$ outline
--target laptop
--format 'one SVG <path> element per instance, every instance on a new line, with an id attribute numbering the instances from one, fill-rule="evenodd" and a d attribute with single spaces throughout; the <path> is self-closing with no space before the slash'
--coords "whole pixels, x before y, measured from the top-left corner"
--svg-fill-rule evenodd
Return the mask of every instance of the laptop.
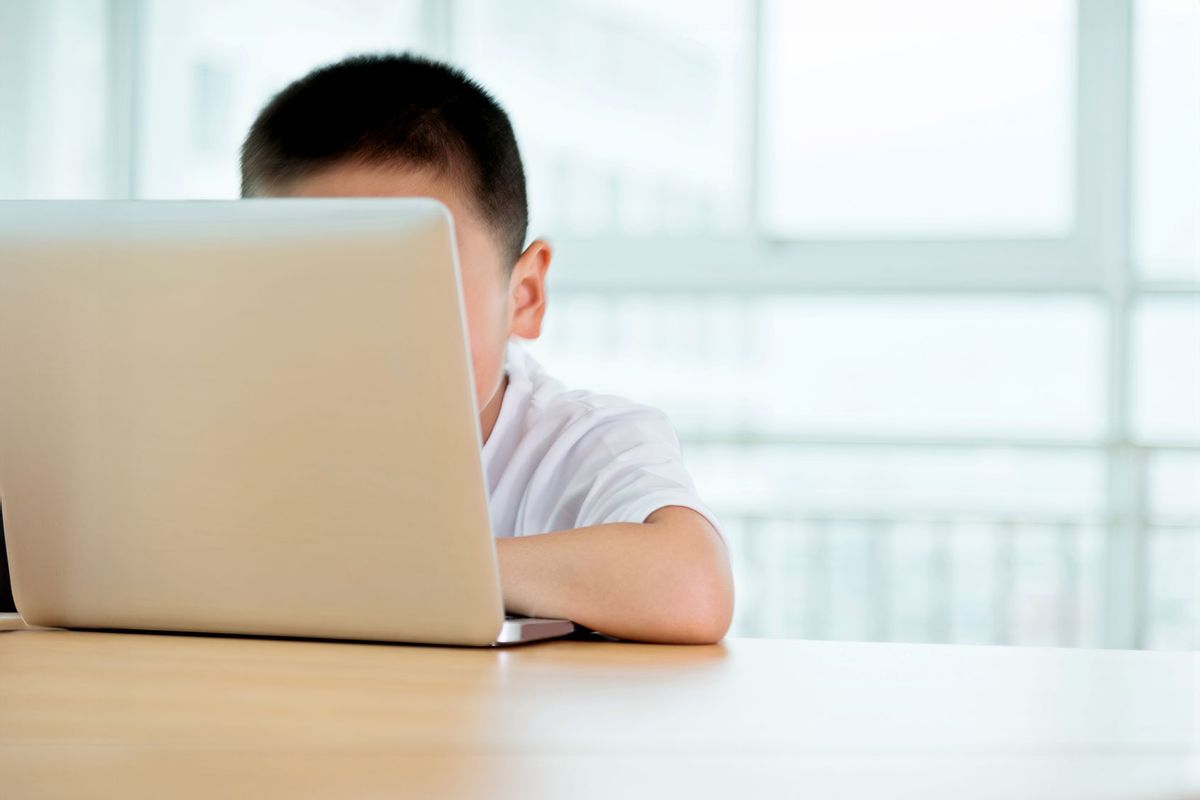
<path id="1" fill-rule="evenodd" d="M 0 201 L 0 497 L 15 605 L 27 624 L 46 627 L 190 632 L 488 646 L 563 636 L 574 629 L 567 620 L 505 618 L 489 516 L 452 221 L 444 205 L 422 197 L 164 202 Z"/>

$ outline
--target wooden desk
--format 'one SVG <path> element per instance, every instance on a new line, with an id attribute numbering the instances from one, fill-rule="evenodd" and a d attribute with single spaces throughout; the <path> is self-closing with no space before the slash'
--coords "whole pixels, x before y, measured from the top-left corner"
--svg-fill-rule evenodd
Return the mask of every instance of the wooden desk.
<path id="1" fill-rule="evenodd" d="M 1200 798 L 1198 658 L 1188 654 L 751 640 L 697 648 L 572 641 L 490 650 L 178 635 L 20 630 L 0 634 L 0 797 L 591 797 L 1020 798 Z"/>

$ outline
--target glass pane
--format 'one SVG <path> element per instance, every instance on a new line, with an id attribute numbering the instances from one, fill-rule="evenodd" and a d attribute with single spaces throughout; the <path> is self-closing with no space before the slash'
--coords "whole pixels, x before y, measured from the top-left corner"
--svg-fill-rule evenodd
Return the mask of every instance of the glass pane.
<path id="1" fill-rule="evenodd" d="M 1146 646 L 1161 649 L 1200 649 L 1200 450 L 1194 451 L 1160 451 L 1152 453 L 1149 462 L 1150 529 L 1147 534 L 1149 543 L 1148 606 L 1149 627 Z"/>
<path id="2" fill-rule="evenodd" d="M 1134 317 L 1134 423 L 1138 437 L 1146 440 L 1185 441 L 1200 442 L 1200 297 L 1180 297 L 1145 300 L 1138 305 Z"/>
<path id="3" fill-rule="evenodd" d="M 403 49 L 418 44 L 421 30 L 420 0 L 345 0 L 336 4 L 315 0 L 289 2 L 286 6 L 261 0 L 146 0 L 144 21 L 145 61 L 141 71 L 139 132 L 138 195 L 147 198 L 226 198 L 239 196 L 239 146 L 262 105 L 277 91 L 315 67 L 360 52 Z"/>
<path id="4" fill-rule="evenodd" d="M 586 3 L 546 2 L 542 0 L 464 0 L 456 5 L 454 57 L 494 92 L 512 115 L 524 156 L 530 185 L 531 221 L 534 232 L 590 234 L 613 232 L 629 234 L 730 231 L 744 226 L 747 191 L 750 62 L 747 47 L 750 36 L 751 4 L 734 0 L 675 0 L 649 3 L 632 0 L 598 0 Z"/>
<path id="5" fill-rule="evenodd" d="M 739 594 L 735 632 L 744 635 L 1070 645 L 1100 645 L 1104 541 L 1100 524 L 1105 493 L 1105 468 L 1101 451 L 1044 451 L 995 448 L 947 448 L 714 444 L 685 440 L 685 456 L 699 490 L 721 518 L 730 537 Z"/>
<path id="6" fill-rule="evenodd" d="M 1074 3 L 1069 0 L 926 0 L 898 3 L 888 0 L 766 0 L 765 13 L 762 161 L 761 204 L 766 230 L 776 235 L 914 235 L 919 236 L 1062 235 L 1073 225 Z"/>
<path id="7" fill-rule="evenodd" d="M 1184 452 L 1153 452 L 1149 464 L 1150 511 L 1152 518 L 1168 518 L 1189 517 L 1194 520 L 1200 520 L 1200 451 Z"/>
<path id="8" fill-rule="evenodd" d="M 106 138 L 102 134 L 109 116 L 105 35 L 107 3 L 102 0 L 8 0 L 0 5 L 0 197 L 19 199 L 100 198 L 106 193 Z"/>
<path id="9" fill-rule="evenodd" d="M 1186 527 L 1157 528 L 1149 532 L 1149 585 L 1152 589 L 1149 602 L 1149 626 L 1147 647 L 1157 649 L 1200 649 L 1200 574 L 1200 526 Z"/>
<path id="10" fill-rule="evenodd" d="M 1134 113 L 1134 201 L 1133 234 L 1135 258 L 1144 278 L 1162 280 L 1200 280 L 1200 5 L 1193 0 L 1140 0 L 1136 4 L 1136 18 L 1133 95 Z"/>
<path id="11" fill-rule="evenodd" d="M 727 517 L 723 520 L 731 548 L 738 598 L 732 635 L 834 639 L 1094 646 L 1102 645 L 1102 608 L 1104 539 L 1101 528 L 1082 519 L 1050 523 L 993 519 L 909 519 L 901 515 L 881 515 L 873 519 L 847 517 L 759 518 Z"/>
<path id="12" fill-rule="evenodd" d="M 789 515 L 873 518 L 876 514 L 914 518 L 980 516 L 998 520 L 1061 519 L 1101 513 L 1105 472 L 1097 450 L 1068 451 L 978 447 L 937 449 L 916 447 L 854 445 L 711 443 L 704 437 L 684 434 L 683 444 L 688 464 L 703 495 L 714 506 L 734 516 Z"/>
<path id="13" fill-rule="evenodd" d="M 581 293 L 557 296 L 547 317 L 545 339 L 532 345 L 554 371 L 574 385 L 623 394 L 663 407 L 681 429 L 817 435 L 1002 436 L 1097 437 L 1104 431 L 1104 328 L 1099 306 L 1089 301 L 1058 298 L 736 297 L 643 294 L 608 296 Z"/>

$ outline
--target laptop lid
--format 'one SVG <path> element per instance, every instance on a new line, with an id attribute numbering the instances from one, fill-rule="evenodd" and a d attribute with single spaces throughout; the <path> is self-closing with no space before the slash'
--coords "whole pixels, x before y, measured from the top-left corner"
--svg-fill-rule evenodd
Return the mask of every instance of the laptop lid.
<path id="1" fill-rule="evenodd" d="M 481 465 L 478 425 L 451 222 L 445 207 L 425 198 L 160 202 L 0 202 L 0 491 L 16 607 L 31 625 L 148 629 L 472 644 L 489 644 L 501 629 L 503 610 Z"/>

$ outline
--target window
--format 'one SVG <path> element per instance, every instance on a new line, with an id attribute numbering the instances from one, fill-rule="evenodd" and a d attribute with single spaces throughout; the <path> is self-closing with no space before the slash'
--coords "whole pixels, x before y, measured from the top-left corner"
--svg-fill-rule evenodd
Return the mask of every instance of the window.
<path id="1" fill-rule="evenodd" d="M 109 191 L 109 178 L 105 166 L 110 97 L 106 66 L 110 53 L 104 34 L 106 19 L 103 0 L 10 0 L 0 5 L 0 153 L 9 154 L 0 158 L 0 197 L 41 199 L 105 197 Z"/>
<path id="2" fill-rule="evenodd" d="M 456 4 L 454 49 L 457 60 L 472 73 L 483 77 L 512 115 L 529 176 L 532 230 L 557 234 L 668 234 L 737 231 L 744 227 L 749 170 L 743 155 L 750 130 L 748 101 L 750 4 L 733 0 L 653 2 L 610 0 L 545 2 L 541 0 L 469 1 Z"/>
<path id="3" fill-rule="evenodd" d="M 1134 349 L 1136 364 L 1133 378 L 1135 422 L 1139 438 L 1150 441 L 1179 441 L 1200 442 L 1200 297 L 1192 296 L 1148 299 L 1139 303 L 1134 316 Z"/>
<path id="4" fill-rule="evenodd" d="M 637 293 L 606 300 L 589 294 L 557 296 L 542 340 L 531 347 L 569 382 L 644 399 L 668 410 L 677 426 L 689 430 L 846 436 L 994 436 L 1100 437 L 1104 428 L 1103 318 L 1098 303 L 1073 300 L 979 297 L 915 298 L 887 296 L 771 297 L 703 296 Z"/>
<path id="5" fill-rule="evenodd" d="M 769 0 L 765 3 L 762 154 L 761 200 L 765 229 L 774 236 L 1060 236 L 1070 233 L 1073 217 L 1074 9 L 1066 0 L 991 0 L 966 3 L 944 0 L 897 3 L 886 0 Z"/>
<path id="6" fill-rule="evenodd" d="M 286 4 L 224 0 L 148 0 L 143 6 L 143 60 L 138 75 L 138 121 L 135 193 L 144 198 L 232 198 L 240 195 L 239 148 L 254 118 L 272 95 L 312 69 L 354 53 L 413 48 L 422 42 L 422 5 L 416 0 L 347 0 L 334 4 L 311 0 L 296 0 Z"/>
<path id="7" fill-rule="evenodd" d="M 1150 597 L 1148 643 L 1154 647 L 1179 649 L 1200 647 L 1200 554 L 1200 453 L 1194 451 L 1169 451 L 1154 453 L 1149 464 L 1149 493 L 1148 582 L 1153 588 Z"/>
<path id="8" fill-rule="evenodd" d="M 1200 281 L 1200 4 L 1186 0 L 1141 0 L 1136 5 L 1136 32 L 1134 42 L 1134 256 L 1144 278 L 1161 281 Z"/>

